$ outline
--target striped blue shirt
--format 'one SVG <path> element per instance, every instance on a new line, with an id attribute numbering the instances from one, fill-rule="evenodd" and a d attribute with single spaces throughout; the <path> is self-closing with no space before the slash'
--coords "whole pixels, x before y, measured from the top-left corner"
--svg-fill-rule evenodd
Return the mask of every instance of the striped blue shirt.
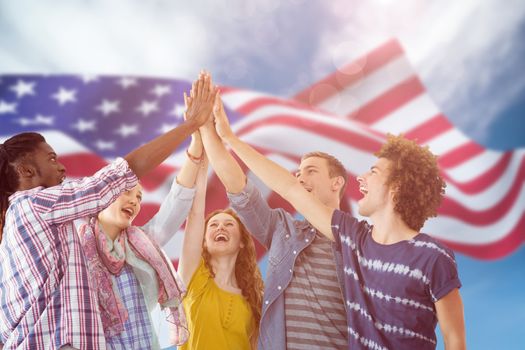
<path id="1" fill-rule="evenodd" d="M 345 301 L 347 314 L 349 349 L 371 349 L 376 350 L 397 349 L 435 349 L 436 343 L 435 327 L 438 323 L 434 303 L 461 285 L 453 252 L 426 234 L 420 233 L 412 239 L 398 242 L 390 245 L 382 245 L 373 240 L 371 234 L 372 227 L 364 221 L 359 221 L 349 214 L 335 210 L 332 219 L 332 232 L 342 251 L 345 275 Z"/>

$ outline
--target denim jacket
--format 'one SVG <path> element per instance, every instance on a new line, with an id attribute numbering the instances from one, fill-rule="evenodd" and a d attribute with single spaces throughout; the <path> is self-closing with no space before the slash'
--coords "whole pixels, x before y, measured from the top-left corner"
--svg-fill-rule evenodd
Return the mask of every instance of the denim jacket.
<path id="1" fill-rule="evenodd" d="M 291 280 L 297 255 L 301 253 L 313 240 L 315 235 L 315 229 L 306 221 L 295 220 L 285 209 L 271 209 L 252 182 L 248 180 L 244 190 L 237 194 L 227 193 L 231 206 L 239 215 L 243 223 L 255 238 L 269 250 L 268 267 L 264 293 L 258 348 L 260 349 L 277 350 L 286 348 L 285 311 L 284 291 L 288 286 Z M 343 286 L 344 277 L 343 262 L 340 247 L 333 241 L 332 248 L 335 259 L 335 266 L 342 293 L 344 293 Z"/>

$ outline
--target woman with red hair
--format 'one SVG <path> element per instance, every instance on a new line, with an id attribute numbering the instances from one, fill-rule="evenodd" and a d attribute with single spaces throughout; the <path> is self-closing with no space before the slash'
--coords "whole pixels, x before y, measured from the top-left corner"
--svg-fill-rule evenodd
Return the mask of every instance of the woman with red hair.
<path id="1" fill-rule="evenodd" d="M 262 301 L 263 281 L 257 265 L 255 246 L 251 236 L 233 210 L 227 209 L 214 211 L 204 219 L 204 215 L 207 169 L 207 160 L 203 159 L 197 178 L 195 199 L 188 218 L 178 270 L 181 279 L 187 286 L 187 294 L 183 302 L 186 314 L 190 336 L 187 342 L 181 349 L 256 349 Z"/>

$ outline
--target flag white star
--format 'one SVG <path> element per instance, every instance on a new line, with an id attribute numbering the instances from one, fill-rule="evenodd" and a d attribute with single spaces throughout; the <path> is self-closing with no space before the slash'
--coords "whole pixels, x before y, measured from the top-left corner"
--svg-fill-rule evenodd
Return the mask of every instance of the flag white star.
<path id="1" fill-rule="evenodd" d="M 86 120 L 79 118 L 76 123 L 72 125 L 72 129 L 73 128 L 77 130 L 81 133 L 83 133 L 89 131 L 95 131 L 96 129 L 96 121 L 94 120 Z"/>
<path id="2" fill-rule="evenodd" d="M 186 110 L 186 108 L 184 104 L 180 104 L 176 103 L 173 108 L 169 114 L 174 116 L 178 119 L 184 118 L 183 117 L 183 115 Z"/>
<path id="3" fill-rule="evenodd" d="M 117 81 L 117 84 L 121 86 L 124 89 L 126 89 L 132 86 L 138 85 L 137 84 L 137 80 L 134 78 L 123 77 Z"/>
<path id="4" fill-rule="evenodd" d="M 38 114 L 33 119 L 29 118 L 24 118 L 24 117 L 16 119 L 15 122 L 18 122 L 20 125 L 25 126 L 30 126 L 45 125 L 52 126 L 54 123 L 54 117 L 50 116 L 46 116 Z"/>
<path id="5" fill-rule="evenodd" d="M 159 98 L 163 96 L 163 95 L 168 94 L 171 92 L 171 87 L 168 85 L 156 85 L 154 89 L 150 91 L 154 94 Z"/>
<path id="6" fill-rule="evenodd" d="M 20 79 L 19 79 L 16 84 L 16 85 L 11 86 L 10 89 L 11 90 L 15 92 L 17 96 L 17 98 L 20 98 L 26 95 L 35 95 L 34 89 L 35 87 L 36 82 L 26 82 Z"/>
<path id="7" fill-rule="evenodd" d="M 126 138 L 132 135 L 137 134 L 138 134 L 138 125 L 136 124 L 121 124 L 119 128 L 114 132 L 120 135 L 124 138 Z"/>
<path id="8" fill-rule="evenodd" d="M 18 118 L 13 121 L 21 125 L 22 126 L 26 126 L 31 125 L 31 119 L 27 118 Z"/>
<path id="9" fill-rule="evenodd" d="M 81 80 L 85 83 L 83 84 L 88 84 L 92 82 L 98 81 L 99 79 L 99 77 L 95 75 L 86 74 L 81 76 Z"/>
<path id="10" fill-rule="evenodd" d="M 74 89 L 68 89 L 61 87 L 60 87 L 58 91 L 53 95 L 52 94 L 52 98 L 56 99 L 57 101 L 61 106 L 69 102 L 76 102 L 76 95 L 77 91 Z"/>
<path id="11" fill-rule="evenodd" d="M 163 134 L 171 130 L 177 126 L 179 124 L 164 124 L 164 122 L 158 131 L 159 134 Z"/>
<path id="12" fill-rule="evenodd" d="M 0 114 L 12 113 L 16 113 L 17 104 L 16 102 L 10 103 L 0 100 Z"/>
<path id="13" fill-rule="evenodd" d="M 108 116 L 109 114 L 114 113 L 120 112 L 120 101 L 116 100 L 112 100 L 114 101 L 104 99 L 95 109 L 101 112 L 104 116 Z"/>
<path id="14" fill-rule="evenodd" d="M 102 151 L 107 150 L 114 150 L 115 148 L 115 144 L 114 142 L 101 140 L 100 139 L 95 142 L 95 146 L 98 150 Z"/>
<path id="15" fill-rule="evenodd" d="M 157 101 L 142 101 L 141 105 L 135 109 L 138 111 L 145 117 L 146 117 L 153 112 L 158 111 L 158 108 Z"/>
<path id="16" fill-rule="evenodd" d="M 34 120 L 37 123 L 48 125 L 53 125 L 54 121 L 55 118 L 52 116 L 46 116 L 39 114 L 37 114 Z"/>

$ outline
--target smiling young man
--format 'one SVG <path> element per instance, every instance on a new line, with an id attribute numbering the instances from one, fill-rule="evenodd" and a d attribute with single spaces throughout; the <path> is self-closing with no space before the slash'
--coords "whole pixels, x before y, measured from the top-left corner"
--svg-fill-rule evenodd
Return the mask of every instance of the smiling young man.
<path id="1" fill-rule="evenodd" d="M 345 304 L 348 326 L 348 349 L 436 349 L 435 326 L 439 322 L 446 349 L 465 349 L 465 331 L 462 302 L 458 289 L 461 285 L 452 251 L 425 234 L 418 232 L 429 217 L 435 216 L 444 192 L 445 184 L 439 173 L 436 158 L 428 149 L 402 137 L 389 136 L 386 143 L 377 154 L 379 159 L 369 172 L 358 178 L 360 189 L 364 196 L 359 202 L 359 214 L 370 217 L 371 225 L 323 202 L 316 191 L 290 175 L 288 171 L 260 154 L 233 134 L 225 115 L 215 114 L 217 132 L 247 166 L 269 187 L 288 201 L 320 232 L 336 244 L 344 259 Z M 282 232 L 280 239 L 288 239 Z M 253 220 L 258 217 L 254 211 Z"/>
<path id="2" fill-rule="evenodd" d="M 163 161 L 192 133 L 209 118 L 217 89 L 211 86 L 209 75 L 202 74 L 197 81 L 192 105 L 187 111 L 187 120 L 176 128 L 142 146 L 98 171 L 95 175 L 78 180 L 65 182 L 65 167 L 58 161 L 56 153 L 39 133 L 25 133 L 14 136 L 0 145 L 0 229 L 3 234 L 0 249 L 0 343 L 9 349 L 44 349 L 75 348 L 85 350 L 106 349 L 105 342 L 95 295 L 92 289 L 85 258 L 73 220 L 94 215 L 110 205 L 121 193 L 134 187 L 138 179 Z"/>
<path id="3" fill-rule="evenodd" d="M 347 327 L 342 288 L 344 277 L 342 255 L 336 244 L 322 235 L 307 220 L 298 220 L 281 208 L 271 209 L 259 191 L 245 175 L 237 163 L 223 145 L 212 124 L 208 123 L 200 129 L 205 149 L 211 164 L 227 191 L 231 206 L 237 213 L 252 235 L 268 249 L 268 265 L 259 335 L 258 349 L 339 349 L 347 347 Z M 338 209 L 346 183 L 346 171 L 340 162 L 334 157 L 322 152 L 315 152 L 304 155 L 294 180 L 314 198 L 333 210 Z M 216 117 L 227 119 L 219 99 L 214 113 Z"/>

